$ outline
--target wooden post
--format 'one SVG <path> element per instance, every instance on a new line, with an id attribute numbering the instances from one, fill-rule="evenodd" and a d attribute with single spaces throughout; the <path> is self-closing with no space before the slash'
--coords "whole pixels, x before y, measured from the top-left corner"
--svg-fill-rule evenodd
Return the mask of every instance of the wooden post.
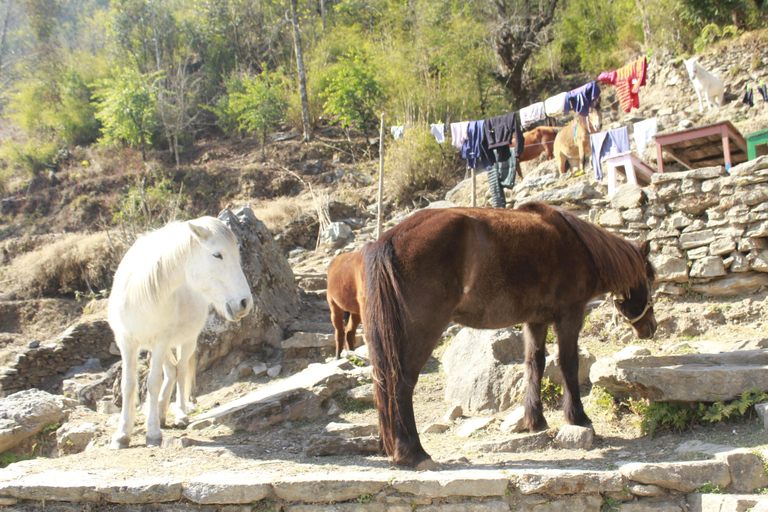
<path id="1" fill-rule="evenodd" d="M 382 223 L 383 213 L 382 215 L 383 205 L 383 151 L 384 129 L 384 122 L 385 114 L 381 113 L 380 134 L 380 144 L 379 148 L 380 152 L 379 181 L 377 211 L 377 226 L 376 237 L 378 241 L 381 234 Z"/>
<path id="2" fill-rule="evenodd" d="M 471 172 L 472 182 L 472 188 L 471 186 L 472 192 L 471 205 L 472 207 L 476 207 L 476 169 L 472 168 Z"/>

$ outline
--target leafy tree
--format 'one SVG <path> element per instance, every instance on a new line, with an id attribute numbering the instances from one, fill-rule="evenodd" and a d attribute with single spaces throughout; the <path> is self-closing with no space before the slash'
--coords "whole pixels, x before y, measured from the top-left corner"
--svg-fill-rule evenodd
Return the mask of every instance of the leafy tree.
<path id="1" fill-rule="evenodd" d="M 282 86 L 280 72 L 272 73 L 264 72 L 255 77 L 243 77 L 239 85 L 236 81 L 230 82 L 234 89 L 230 92 L 227 112 L 229 117 L 237 119 L 238 128 L 250 132 L 255 132 L 261 136 L 263 149 L 266 143 L 268 130 L 283 118 L 287 104 Z"/>
<path id="2" fill-rule="evenodd" d="M 327 78 L 327 82 L 320 95 L 325 102 L 324 109 L 331 114 L 336 115 L 344 128 L 353 126 L 367 135 L 369 131 L 377 125 L 377 118 L 375 109 L 383 99 L 383 89 L 366 57 L 360 52 L 352 51 L 341 58 L 332 68 Z"/>
<path id="3" fill-rule="evenodd" d="M 123 142 L 132 147 L 139 147 L 142 152 L 142 159 L 146 158 L 146 149 L 151 146 L 151 138 L 156 125 L 157 91 L 157 81 L 162 78 L 162 73 L 143 74 L 131 69 L 122 68 L 114 78 L 102 80 L 98 85 L 94 95 L 97 100 L 97 109 L 96 118 L 102 123 L 103 143 L 108 144 Z"/>

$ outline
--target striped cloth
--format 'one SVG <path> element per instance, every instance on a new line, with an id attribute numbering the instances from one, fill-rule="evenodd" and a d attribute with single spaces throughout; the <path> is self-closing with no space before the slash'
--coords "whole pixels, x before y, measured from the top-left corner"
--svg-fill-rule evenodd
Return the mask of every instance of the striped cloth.
<path id="1" fill-rule="evenodd" d="M 642 57 L 633 62 L 614 71 L 601 73 L 597 78 L 602 82 L 615 85 L 617 96 L 624 112 L 630 112 L 632 108 L 639 108 L 639 87 L 646 85 L 647 69 L 647 61 L 646 57 Z"/>

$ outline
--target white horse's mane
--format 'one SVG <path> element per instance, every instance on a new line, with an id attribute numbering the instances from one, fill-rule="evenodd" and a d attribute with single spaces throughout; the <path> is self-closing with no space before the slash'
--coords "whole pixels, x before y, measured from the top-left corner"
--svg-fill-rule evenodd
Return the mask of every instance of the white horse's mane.
<path id="1" fill-rule="evenodd" d="M 146 233 L 137 240 L 126 255 L 121 265 L 128 263 L 128 267 L 122 275 L 126 303 L 140 304 L 152 307 L 163 301 L 170 293 L 170 285 L 168 277 L 178 266 L 183 265 L 187 256 L 194 247 L 195 237 L 189 225 L 192 222 L 197 226 L 204 228 L 210 232 L 214 242 L 229 243 L 237 247 L 237 239 L 230 229 L 221 221 L 212 217 L 202 217 L 192 221 L 180 222 L 172 222 L 161 228 Z"/>

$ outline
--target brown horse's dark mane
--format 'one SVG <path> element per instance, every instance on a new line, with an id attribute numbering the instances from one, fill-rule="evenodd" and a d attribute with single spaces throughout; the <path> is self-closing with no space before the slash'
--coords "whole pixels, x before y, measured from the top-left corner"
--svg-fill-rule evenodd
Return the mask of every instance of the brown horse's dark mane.
<path id="1" fill-rule="evenodd" d="M 553 208 L 563 219 L 585 245 L 598 271 L 600 281 L 606 289 L 614 293 L 628 294 L 630 290 L 642 284 L 649 278 L 652 282 L 655 276 L 652 265 L 648 264 L 636 244 L 625 240 L 601 227 L 586 221 L 567 211 Z M 534 205 L 530 205 L 531 210 L 540 210 Z M 522 206 L 528 207 L 530 203 Z"/>

